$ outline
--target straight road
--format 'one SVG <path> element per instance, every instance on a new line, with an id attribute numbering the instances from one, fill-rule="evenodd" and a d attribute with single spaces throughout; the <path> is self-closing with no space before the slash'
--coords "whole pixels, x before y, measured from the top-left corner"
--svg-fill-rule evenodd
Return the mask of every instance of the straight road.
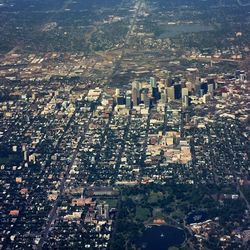
<path id="1" fill-rule="evenodd" d="M 107 82 L 110 82 L 113 76 L 118 70 L 121 64 L 123 58 L 125 54 L 126 45 L 128 44 L 130 37 L 133 31 L 136 24 L 136 22 L 137 18 L 142 6 L 143 2 L 143 0 L 138 0 L 137 2 L 136 0 L 135 6 L 137 6 L 137 8 L 134 15 L 133 16 L 130 23 L 129 29 L 126 35 L 123 43 L 121 46 L 121 52 L 114 64 L 114 67 L 111 73 L 111 74 L 108 79 Z"/>
<path id="2" fill-rule="evenodd" d="M 88 121 L 88 122 L 85 126 L 85 131 L 83 135 L 81 137 L 78 143 L 77 147 L 74 152 L 73 155 L 71 162 L 68 166 L 60 185 L 58 197 L 57 198 L 53 205 L 53 206 L 49 213 L 47 223 L 42 233 L 41 234 L 41 238 L 38 244 L 36 249 L 39 250 L 41 250 L 46 240 L 47 240 L 48 234 L 53 223 L 57 216 L 57 210 L 63 194 L 64 194 L 66 180 L 68 179 L 70 171 L 75 161 L 80 148 L 85 137 L 85 133 L 86 133 L 89 127 L 89 125 L 93 115 L 93 111 L 91 115 L 91 116 Z"/>

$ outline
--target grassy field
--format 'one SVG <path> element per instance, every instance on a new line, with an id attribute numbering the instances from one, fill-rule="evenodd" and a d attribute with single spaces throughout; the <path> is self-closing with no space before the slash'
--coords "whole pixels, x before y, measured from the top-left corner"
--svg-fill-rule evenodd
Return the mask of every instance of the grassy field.
<path id="1" fill-rule="evenodd" d="M 144 208 L 140 206 L 137 206 L 136 209 L 135 220 L 139 221 L 143 221 L 142 222 L 147 220 L 151 215 L 151 213 L 149 209 L 148 208 Z"/>

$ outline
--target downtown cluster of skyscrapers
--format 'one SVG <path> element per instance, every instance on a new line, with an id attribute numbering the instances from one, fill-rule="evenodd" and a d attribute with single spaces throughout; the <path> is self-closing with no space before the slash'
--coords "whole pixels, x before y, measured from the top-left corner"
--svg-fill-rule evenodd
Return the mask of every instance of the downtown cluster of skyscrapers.
<path id="1" fill-rule="evenodd" d="M 161 102 L 162 104 L 166 104 L 172 101 L 181 101 L 182 105 L 184 109 L 188 107 L 192 101 L 192 97 L 213 97 L 214 91 L 216 88 L 216 84 L 213 79 L 203 79 L 199 77 L 199 73 L 197 69 L 189 68 L 191 69 L 187 69 L 187 73 L 185 79 L 181 79 L 177 77 L 165 79 L 160 79 L 158 82 L 155 77 L 150 77 L 149 82 L 140 82 L 136 81 L 132 82 L 132 86 L 131 90 L 127 90 L 123 94 L 120 89 L 116 89 L 116 93 L 115 93 L 117 105 L 125 105 L 129 109 L 135 106 L 142 104 L 147 108 L 152 107 L 153 104 L 157 102 Z"/>

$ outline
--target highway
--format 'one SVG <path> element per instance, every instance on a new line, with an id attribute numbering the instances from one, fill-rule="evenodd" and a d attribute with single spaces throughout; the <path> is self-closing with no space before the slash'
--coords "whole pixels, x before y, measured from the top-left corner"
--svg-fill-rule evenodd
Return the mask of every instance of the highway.
<path id="1" fill-rule="evenodd" d="M 135 2 L 135 7 L 137 6 L 136 10 L 131 20 L 129 29 L 126 35 L 123 43 L 120 48 L 121 48 L 121 52 L 114 64 L 114 67 L 109 77 L 108 78 L 107 82 L 111 82 L 110 81 L 115 74 L 119 68 L 125 53 L 125 50 L 127 43 L 128 45 L 129 39 L 133 31 L 136 24 L 136 20 L 141 9 L 143 2 L 143 0 L 139 0 Z"/>

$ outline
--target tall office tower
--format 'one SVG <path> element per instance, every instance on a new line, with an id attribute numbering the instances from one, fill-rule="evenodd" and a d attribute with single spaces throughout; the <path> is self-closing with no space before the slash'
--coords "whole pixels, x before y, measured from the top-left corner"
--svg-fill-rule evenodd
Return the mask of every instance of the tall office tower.
<path id="1" fill-rule="evenodd" d="M 201 88 L 200 84 L 195 84 L 194 87 L 194 92 L 196 96 L 200 96 L 201 92 Z"/>
<path id="2" fill-rule="evenodd" d="M 187 108 L 189 105 L 189 89 L 187 88 L 182 88 L 182 106 L 183 108 Z"/>
<path id="3" fill-rule="evenodd" d="M 151 101 L 148 95 L 146 95 L 144 99 L 144 105 L 148 108 L 150 108 L 151 102 Z"/>
<path id="4" fill-rule="evenodd" d="M 152 98 L 153 96 L 155 100 L 159 100 L 160 99 L 160 95 L 159 92 L 158 87 L 153 87 L 152 90 Z"/>
<path id="5" fill-rule="evenodd" d="M 125 100 L 126 104 L 125 104 L 128 109 L 131 109 L 132 105 L 132 97 L 131 99 L 132 92 L 131 91 L 127 91 L 126 94 Z"/>
<path id="6" fill-rule="evenodd" d="M 214 85 L 212 84 L 208 84 L 208 94 L 209 92 L 212 97 L 213 97 L 214 91 Z"/>
<path id="7" fill-rule="evenodd" d="M 187 68 L 186 73 L 187 80 L 193 84 L 195 84 L 196 80 L 199 75 L 199 72 L 197 68 Z"/>
<path id="8" fill-rule="evenodd" d="M 116 97 L 116 101 L 117 105 L 124 105 L 125 104 L 125 100 L 124 96 L 120 96 L 122 95 Z"/>
<path id="9" fill-rule="evenodd" d="M 140 90 L 140 83 L 137 81 L 133 81 L 132 84 L 132 89 L 135 89 Z"/>
<path id="10" fill-rule="evenodd" d="M 186 109 L 189 105 L 189 97 L 186 95 L 182 97 L 182 107 Z"/>
<path id="11" fill-rule="evenodd" d="M 138 106 L 139 105 L 139 101 L 138 94 L 139 93 L 138 89 L 134 88 L 132 90 L 132 98 L 133 106 Z"/>
<path id="12" fill-rule="evenodd" d="M 174 84 L 174 80 L 172 78 L 168 77 L 166 80 L 166 87 L 170 87 Z"/>
<path id="13" fill-rule="evenodd" d="M 139 82 L 135 81 L 132 84 L 132 98 L 133 106 L 138 106 L 140 102 L 140 86 Z"/>
<path id="14" fill-rule="evenodd" d="M 167 93 L 166 89 L 162 89 L 164 90 L 161 92 L 161 103 L 166 104 L 168 101 Z"/>
<path id="15" fill-rule="evenodd" d="M 146 89 L 142 89 L 141 94 L 141 101 L 144 103 L 146 95 L 147 95 L 147 90 Z"/>
<path id="16" fill-rule="evenodd" d="M 148 95 L 148 90 L 147 89 L 143 89 L 141 93 L 141 100 L 144 104 L 146 107 L 150 107 L 150 99 Z"/>
<path id="17" fill-rule="evenodd" d="M 201 83 L 205 81 L 204 78 L 196 77 L 195 84 L 197 84 Z"/>
<path id="18" fill-rule="evenodd" d="M 156 88 L 157 87 L 156 80 L 154 77 L 150 77 L 150 84 L 152 88 Z"/>
<path id="19" fill-rule="evenodd" d="M 189 96 L 189 89 L 187 87 L 183 87 L 185 88 L 182 88 L 182 98 L 185 96 Z"/>
<path id="20" fill-rule="evenodd" d="M 152 91 L 152 97 L 154 97 L 155 102 L 157 99 L 158 101 L 160 97 L 158 87 L 156 81 L 157 80 L 153 77 L 150 77 L 150 83 Z"/>
<path id="21" fill-rule="evenodd" d="M 162 86 L 166 86 L 166 79 L 160 79 L 159 85 L 160 84 Z"/>
<path id="22" fill-rule="evenodd" d="M 182 87 L 183 88 L 187 87 L 186 86 L 185 82 L 186 84 L 186 79 L 183 79 L 183 77 L 180 81 L 180 83 Z"/>
<path id="23" fill-rule="evenodd" d="M 175 98 L 175 90 L 173 85 L 172 87 L 168 87 L 167 90 L 168 101 L 176 99 Z"/>
<path id="24" fill-rule="evenodd" d="M 190 82 L 186 82 L 185 86 L 186 84 L 186 88 L 188 88 L 189 92 L 192 92 L 193 88 L 193 84 Z"/>
<path id="25" fill-rule="evenodd" d="M 208 91 L 208 83 L 206 82 L 202 82 L 200 85 L 200 87 L 203 91 L 203 92 L 205 95 Z"/>
<path id="26" fill-rule="evenodd" d="M 118 97 L 116 96 L 120 96 L 120 89 L 117 88 L 115 92 L 115 96 Z"/>
<path id="27" fill-rule="evenodd" d="M 182 88 L 180 83 L 176 84 L 174 84 L 174 93 L 175 99 L 181 99 L 182 94 L 181 90 L 182 92 Z"/>

